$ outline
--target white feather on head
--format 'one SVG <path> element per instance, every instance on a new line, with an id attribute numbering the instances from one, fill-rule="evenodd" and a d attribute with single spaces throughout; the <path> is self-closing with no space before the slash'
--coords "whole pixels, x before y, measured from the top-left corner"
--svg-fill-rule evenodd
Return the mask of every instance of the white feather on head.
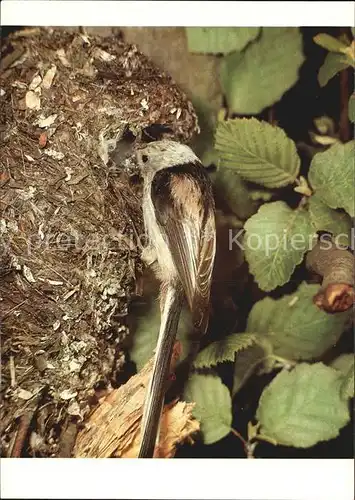
<path id="1" fill-rule="evenodd" d="M 144 148 L 137 150 L 137 160 L 143 174 L 148 173 L 154 173 L 164 168 L 168 168 L 189 163 L 201 162 L 189 146 L 170 140 L 162 140 L 149 143 Z"/>

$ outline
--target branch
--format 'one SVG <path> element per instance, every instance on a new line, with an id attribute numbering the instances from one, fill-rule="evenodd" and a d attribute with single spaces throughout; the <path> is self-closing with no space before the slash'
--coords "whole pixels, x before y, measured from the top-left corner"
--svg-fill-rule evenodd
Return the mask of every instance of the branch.
<path id="1" fill-rule="evenodd" d="M 136 458 L 138 453 L 140 438 L 140 427 L 146 391 L 150 378 L 154 360 L 152 357 L 139 373 L 130 378 L 128 382 L 119 388 L 112 391 L 88 419 L 84 429 L 79 432 L 74 449 L 74 457 L 89 458 L 107 458 L 111 457 L 128 458 Z M 156 451 L 156 456 L 160 458 L 170 458 L 174 456 L 178 445 L 192 439 L 192 435 L 199 431 L 199 423 L 192 416 L 193 403 L 175 402 L 165 406 L 162 417 L 159 441 Z"/>
<path id="2" fill-rule="evenodd" d="M 314 298 L 314 303 L 321 309 L 329 313 L 341 312 L 350 309 L 354 301 L 354 257 L 350 252 L 344 249 L 339 249 L 334 243 L 328 244 L 322 247 L 322 242 L 318 242 L 316 246 L 308 253 L 306 260 L 306 265 L 308 269 L 313 271 L 323 277 L 322 285 L 319 291 Z"/>
<path id="3" fill-rule="evenodd" d="M 21 416 L 19 425 L 17 431 L 13 447 L 10 454 L 10 458 L 20 458 L 22 455 L 24 444 L 28 435 L 29 429 L 34 413 L 35 412 L 27 412 Z"/>

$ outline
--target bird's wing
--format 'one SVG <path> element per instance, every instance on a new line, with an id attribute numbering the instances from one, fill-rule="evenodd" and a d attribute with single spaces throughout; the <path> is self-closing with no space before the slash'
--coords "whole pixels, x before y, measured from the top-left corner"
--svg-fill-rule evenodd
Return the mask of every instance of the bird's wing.
<path id="1" fill-rule="evenodd" d="M 151 195 L 157 222 L 167 243 L 193 315 L 194 326 L 204 333 L 208 324 L 210 289 L 216 247 L 214 205 L 212 190 L 208 176 L 201 164 L 188 163 L 182 166 L 159 170 L 154 176 Z"/>

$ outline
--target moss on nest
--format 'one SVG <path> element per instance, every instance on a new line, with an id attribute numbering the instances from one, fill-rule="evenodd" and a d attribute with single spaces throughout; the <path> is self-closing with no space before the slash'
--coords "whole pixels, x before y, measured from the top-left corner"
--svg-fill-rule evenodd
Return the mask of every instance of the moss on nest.
<path id="1" fill-rule="evenodd" d="M 120 140 L 128 129 L 142 139 L 162 130 L 166 136 L 185 142 L 199 129 L 192 105 L 169 77 L 155 68 L 146 57 L 114 36 L 103 38 L 48 28 L 32 28 L 13 34 L 3 47 L 0 80 L 0 190 L 0 291 L 2 366 L 1 392 L 2 456 L 64 456 L 70 454 L 71 427 L 83 420 L 96 400 L 95 389 L 113 382 L 125 361 L 121 345 L 128 332 L 126 324 L 127 307 L 135 287 L 135 280 L 141 269 L 139 251 L 132 235 L 142 234 L 139 191 L 122 176 L 118 164 Z"/>

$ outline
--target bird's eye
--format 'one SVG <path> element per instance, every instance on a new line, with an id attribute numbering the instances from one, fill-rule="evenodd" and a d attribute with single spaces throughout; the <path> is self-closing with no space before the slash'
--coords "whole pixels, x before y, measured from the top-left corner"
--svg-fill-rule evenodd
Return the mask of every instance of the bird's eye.
<path id="1" fill-rule="evenodd" d="M 142 155 L 142 159 L 143 163 L 146 163 L 148 160 L 148 156 L 146 155 Z"/>

